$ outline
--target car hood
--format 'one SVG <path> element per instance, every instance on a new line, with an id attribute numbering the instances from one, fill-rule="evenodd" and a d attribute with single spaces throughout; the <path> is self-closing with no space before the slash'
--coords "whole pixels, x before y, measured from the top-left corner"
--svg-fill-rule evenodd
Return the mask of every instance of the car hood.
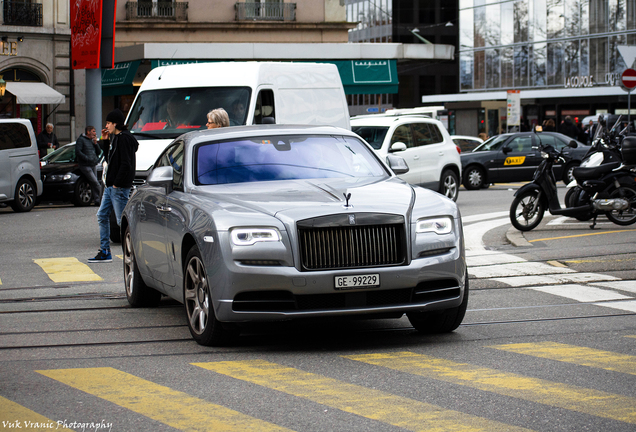
<path id="1" fill-rule="evenodd" d="M 288 222 L 335 213 L 356 213 L 365 212 L 386 213 L 408 215 L 413 205 L 415 194 L 412 186 L 396 178 L 385 179 L 369 178 L 359 178 L 355 179 L 323 179 L 297 180 L 234 184 L 196 187 L 193 194 L 214 203 L 216 208 L 222 207 L 223 211 L 236 217 L 240 214 L 253 213 L 266 214 Z M 444 197 L 431 191 L 427 191 L 427 205 L 439 208 Z M 346 204 L 345 194 L 350 195 L 348 208 Z M 221 216 L 215 213 L 215 217 Z"/>
<path id="2" fill-rule="evenodd" d="M 52 163 L 44 165 L 40 169 L 42 175 L 47 175 L 65 172 L 72 172 L 78 168 L 78 164 L 71 162 L 66 162 L 64 163 Z"/>

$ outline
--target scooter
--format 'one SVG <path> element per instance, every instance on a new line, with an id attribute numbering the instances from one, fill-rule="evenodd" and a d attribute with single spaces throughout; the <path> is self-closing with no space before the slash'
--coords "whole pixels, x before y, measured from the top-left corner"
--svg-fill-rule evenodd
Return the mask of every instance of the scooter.
<path id="1" fill-rule="evenodd" d="M 580 184 L 581 192 L 576 198 L 577 206 L 562 208 L 558 199 L 556 183 L 552 168 L 555 163 L 564 163 L 563 151 L 565 147 L 559 152 L 549 145 L 542 145 L 539 137 L 539 147 L 543 160 L 535 171 L 533 181 L 525 185 L 518 190 L 511 205 L 509 214 L 512 225 L 520 231 L 530 231 L 538 226 L 547 210 L 553 215 L 559 215 L 586 219 L 595 218 L 590 228 L 595 227 L 598 214 L 605 214 L 610 221 L 618 225 L 629 225 L 636 222 L 636 165 L 621 165 L 617 168 L 610 164 L 606 164 L 591 168 L 578 168 L 574 174 Z M 626 163 L 636 164 L 636 137 L 626 137 L 623 141 L 623 158 Z M 577 141 L 571 141 L 567 147 L 577 148 Z"/>

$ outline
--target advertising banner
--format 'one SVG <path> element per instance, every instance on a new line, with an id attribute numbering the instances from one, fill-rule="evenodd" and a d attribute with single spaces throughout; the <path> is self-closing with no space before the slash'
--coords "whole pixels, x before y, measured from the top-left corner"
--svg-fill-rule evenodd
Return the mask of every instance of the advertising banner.
<path id="1" fill-rule="evenodd" d="M 507 90 L 507 127 L 516 126 L 520 126 L 520 118 L 521 114 L 520 107 L 520 90 Z"/>
<path id="2" fill-rule="evenodd" d="M 102 16 L 102 0 L 71 0 L 71 47 L 72 69 L 94 69 L 100 67 L 100 52 L 101 38 Z"/>

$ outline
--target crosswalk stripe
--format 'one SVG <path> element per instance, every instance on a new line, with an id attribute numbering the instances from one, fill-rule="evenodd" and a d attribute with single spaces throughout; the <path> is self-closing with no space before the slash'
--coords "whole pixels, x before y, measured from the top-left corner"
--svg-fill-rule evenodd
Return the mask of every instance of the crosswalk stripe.
<path id="1" fill-rule="evenodd" d="M 110 367 L 90 368 L 47 370 L 36 371 L 43 375 L 133 411 L 182 431 L 244 431 L 248 430 L 265 431 L 287 431 L 288 429 L 249 416 L 230 409 L 148 381 Z"/>
<path id="2" fill-rule="evenodd" d="M 469 274 L 476 278 L 489 278 L 510 276 L 533 275 L 539 275 L 561 273 L 573 273 L 576 271 L 568 268 L 557 267 L 542 263 L 536 262 L 525 262 L 520 265 L 519 263 L 509 264 L 500 264 L 487 266 L 468 268 Z"/>
<path id="3" fill-rule="evenodd" d="M 636 423 L 636 398 L 617 395 L 591 389 L 568 385 L 487 368 L 409 352 L 343 356 L 346 358 L 412 374 L 465 386 L 506 396 L 513 397 L 533 402 L 630 423 Z"/>
<path id="4" fill-rule="evenodd" d="M 42 415 L 1 396 L 0 397 L 0 425 L 2 425 L 4 430 L 14 430 L 45 431 L 49 431 L 58 429 L 58 423 Z M 74 431 L 71 429 L 63 428 L 66 431 Z"/>
<path id="5" fill-rule="evenodd" d="M 526 429 L 485 419 L 381 391 L 343 382 L 330 378 L 262 360 L 238 361 L 193 363 L 193 365 L 238 379 L 276 390 L 363 417 L 414 431 L 458 432 L 463 431 L 528 431 Z"/>
<path id="6" fill-rule="evenodd" d="M 536 276 L 522 276 L 502 278 L 492 278 L 492 280 L 501 282 L 514 287 L 521 287 L 530 285 L 545 284 L 581 283 L 585 283 L 601 281 L 614 281 L 619 279 L 612 276 L 602 274 L 590 273 L 567 273 L 565 274 L 546 275 Z"/>
<path id="7" fill-rule="evenodd" d="M 607 307 L 636 313 L 636 300 L 629 301 L 617 301 L 601 303 L 593 303 L 597 306 Z"/>
<path id="8" fill-rule="evenodd" d="M 527 343 L 511 344 L 490 346 L 490 348 L 522 354 L 585 366 L 593 367 L 613 371 L 636 375 L 636 356 L 634 356 L 589 348 L 553 342 L 542 342 L 538 343 Z"/>
<path id="9" fill-rule="evenodd" d="M 34 262 L 40 266 L 47 274 L 52 281 L 57 282 L 75 282 L 98 281 L 102 281 L 103 279 L 95 273 L 86 264 L 82 263 L 75 257 L 63 257 L 61 258 L 35 259 Z"/>
<path id="10" fill-rule="evenodd" d="M 633 298 L 610 290 L 603 289 L 587 286 L 572 284 L 565 284 L 567 285 L 528 287 L 527 289 L 538 291 L 582 302 L 593 302 L 615 300 L 627 300 Z"/>

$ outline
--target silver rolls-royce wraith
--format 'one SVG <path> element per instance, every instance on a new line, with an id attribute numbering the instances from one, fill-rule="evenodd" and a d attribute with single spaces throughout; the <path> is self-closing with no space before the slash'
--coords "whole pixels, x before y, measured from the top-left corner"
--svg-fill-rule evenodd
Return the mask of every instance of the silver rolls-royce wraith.
<path id="1" fill-rule="evenodd" d="M 169 145 L 155 163 L 146 184 L 136 189 L 126 206 L 121 223 L 126 295 L 133 307 L 157 305 L 164 294 L 184 304 L 189 328 L 194 339 L 202 345 L 224 345 L 239 335 L 240 323 L 314 317 L 364 315 L 401 317 L 404 313 L 419 332 L 438 333 L 454 331 L 464 318 L 468 299 L 468 283 L 461 219 L 456 203 L 435 192 L 408 184 L 395 176 L 408 170 L 405 161 L 392 153 L 383 161 L 360 137 L 349 131 L 333 127 L 266 125 L 222 128 L 186 133 Z"/>

